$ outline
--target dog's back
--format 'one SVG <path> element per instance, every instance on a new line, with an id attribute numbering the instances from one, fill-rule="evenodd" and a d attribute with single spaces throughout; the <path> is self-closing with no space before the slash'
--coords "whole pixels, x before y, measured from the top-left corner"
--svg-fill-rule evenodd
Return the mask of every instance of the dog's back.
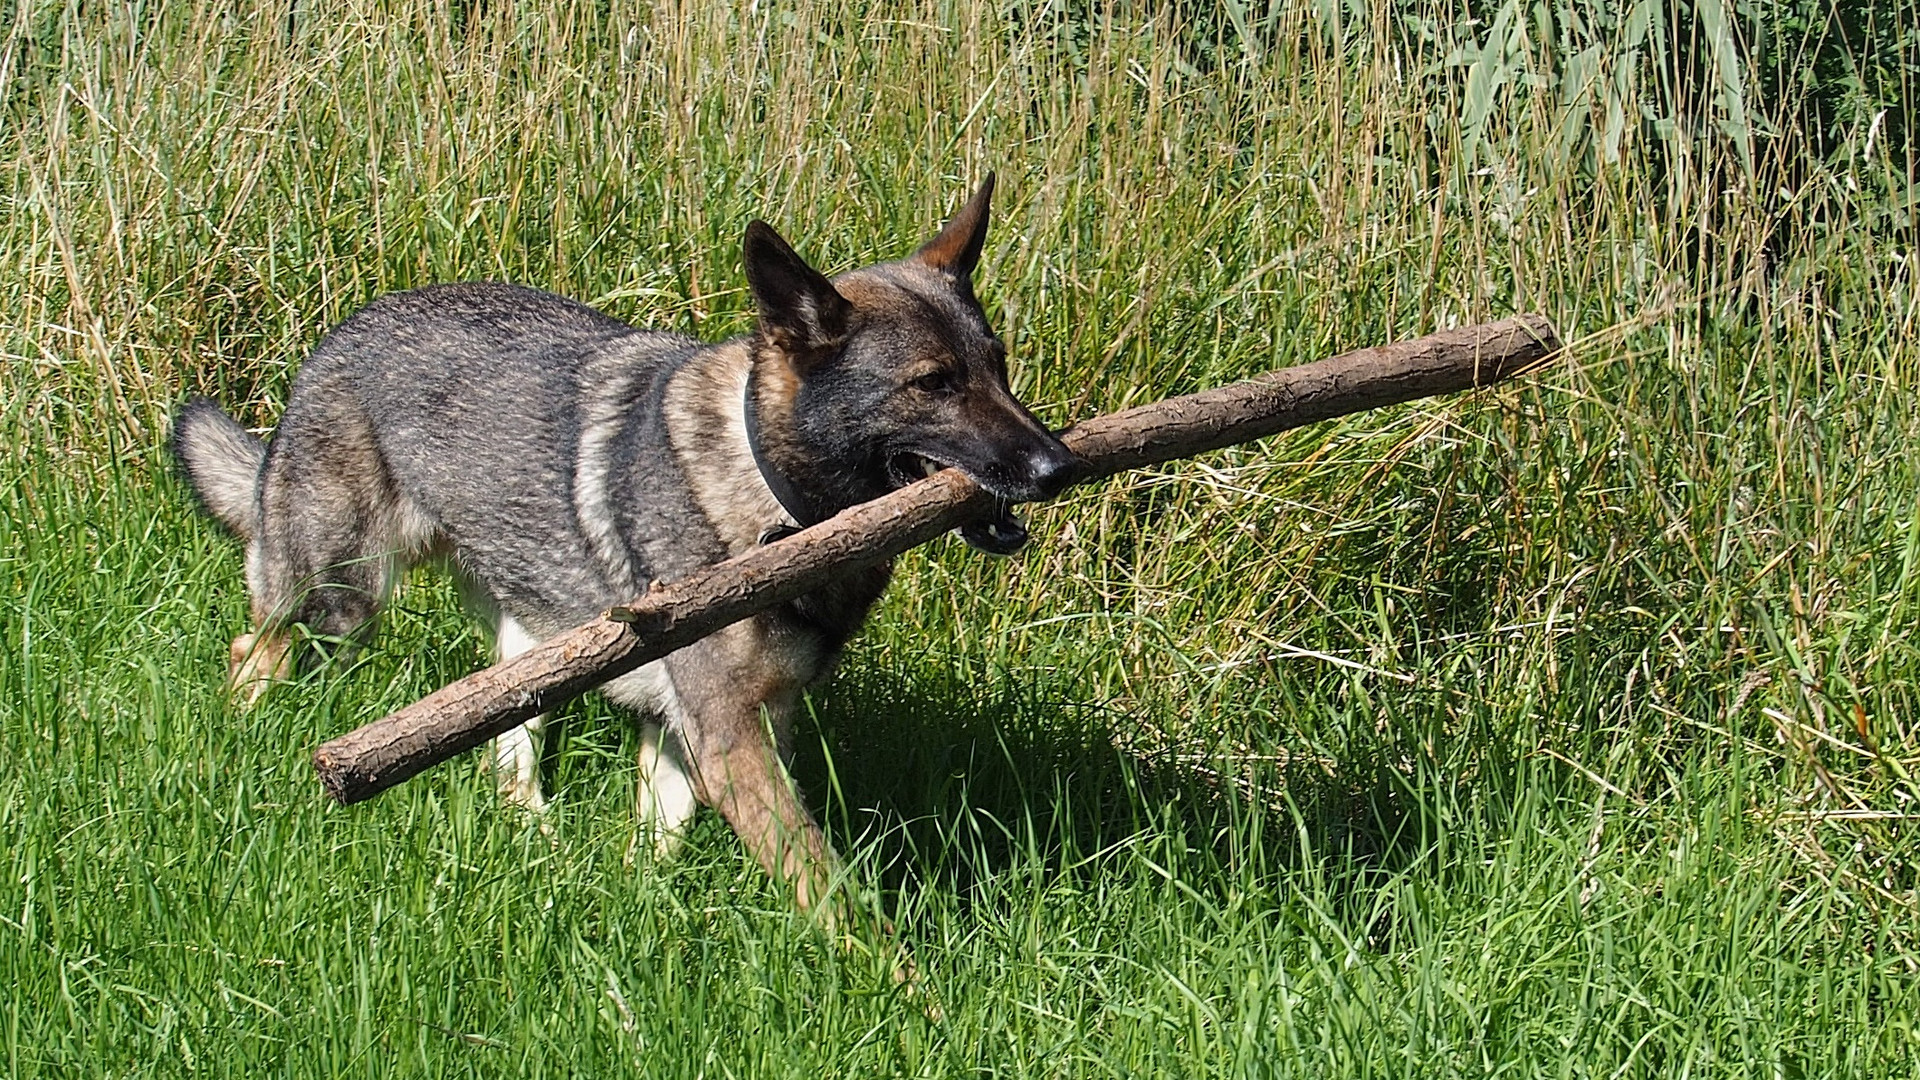
<path id="1" fill-rule="evenodd" d="M 268 456 L 262 499 L 310 498 L 316 471 L 353 482 L 360 514 L 393 523 L 388 536 L 401 551 L 446 549 L 492 600 L 538 635 L 548 634 L 621 600 L 660 572 L 615 538 L 613 495 L 621 480 L 646 489 L 649 501 L 685 500 L 687 486 L 663 437 L 660 398 L 675 373 L 699 348 L 690 338 L 636 329 L 562 297 L 508 284 L 436 286 L 385 298 L 347 321 L 325 339 L 308 362 Z M 675 542 L 699 548 L 698 562 L 721 554 L 697 527 L 697 515 L 681 515 Z M 612 438 L 627 452 L 619 477 L 610 477 L 603 450 Z"/>

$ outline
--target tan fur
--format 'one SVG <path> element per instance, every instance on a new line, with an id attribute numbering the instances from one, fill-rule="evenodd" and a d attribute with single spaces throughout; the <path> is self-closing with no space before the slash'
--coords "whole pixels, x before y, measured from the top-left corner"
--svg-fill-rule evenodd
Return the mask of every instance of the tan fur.
<path id="1" fill-rule="evenodd" d="M 670 446 L 683 461 L 701 455 L 702 444 L 710 446 L 697 467 L 685 471 L 699 507 L 734 555 L 757 545 L 767 526 L 792 522 L 759 475 L 749 447 L 740 408 L 750 375 L 751 355 L 744 341 L 707 351 L 673 378 L 664 402 Z M 710 445 L 719 432 L 717 458 Z"/>
<path id="2" fill-rule="evenodd" d="M 700 686 L 677 687 L 699 700 L 705 723 L 686 733 L 694 790 L 700 802 L 718 810 L 770 874 L 790 885 L 801 910 L 813 910 L 830 925 L 845 917 L 837 905 L 819 908 L 837 871 L 837 858 L 800 800 L 785 766 L 791 751 L 792 722 L 801 689 L 814 672 L 796 669 L 804 660 L 773 642 L 759 618 L 728 627 L 695 646 L 703 655 L 697 669 Z"/>

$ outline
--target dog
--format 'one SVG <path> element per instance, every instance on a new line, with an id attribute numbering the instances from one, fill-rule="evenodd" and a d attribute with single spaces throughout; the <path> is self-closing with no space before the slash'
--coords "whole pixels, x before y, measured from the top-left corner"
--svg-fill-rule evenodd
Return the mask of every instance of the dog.
<path id="1" fill-rule="evenodd" d="M 381 297 L 328 333 L 302 366 L 277 429 L 264 444 L 203 396 L 190 399 L 177 414 L 171 447 L 204 509 L 244 540 L 253 629 L 231 643 L 229 688 L 243 706 L 325 649 L 361 641 L 407 565 L 443 557 L 494 631 L 496 656 L 503 659 L 643 592 L 651 580 L 674 580 L 951 466 L 1002 500 L 999 513 L 958 530 L 970 544 L 998 555 L 1018 549 L 1027 533 L 1006 505 L 1054 497 L 1073 480 L 1078 459 L 1009 392 L 1004 348 L 971 286 L 988 228 L 992 175 L 941 230 L 909 257 L 826 278 L 762 220 L 746 226 L 742 254 L 757 321 L 750 334 L 715 344 L 633 327 L 575 301 L 500 282 L 438 285 Z M 734 625 L 606 684 L 603 693 L 642 714 L 636 839 L 670 855 L 700 804 L 717 809 L 768 872 L 786 883 L 802 911 L 820 908 L 832 885 L 836 858 L 786 772 L 800 693 L 828 673 L 888 582 L 890 563 L 852 571 L 830 586 Z M 504 799 L 537 814 L 547 805 L 540 786 L 541 719 L 496 738 L 489 763 Z"/>

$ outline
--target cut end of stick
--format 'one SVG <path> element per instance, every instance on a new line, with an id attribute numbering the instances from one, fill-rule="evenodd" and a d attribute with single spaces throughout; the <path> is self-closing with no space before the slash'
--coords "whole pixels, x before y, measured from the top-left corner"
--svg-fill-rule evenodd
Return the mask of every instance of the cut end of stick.
<path id="1" fill-rule="evenodd" d="M 326 743 L 313 754 L 313 763 L 326 796 L 339 805 L 350 805 L 385 790 L 385 786 L 376 786 L 354 768 L 352 761 L 338 761 L 331 745 Z"/>

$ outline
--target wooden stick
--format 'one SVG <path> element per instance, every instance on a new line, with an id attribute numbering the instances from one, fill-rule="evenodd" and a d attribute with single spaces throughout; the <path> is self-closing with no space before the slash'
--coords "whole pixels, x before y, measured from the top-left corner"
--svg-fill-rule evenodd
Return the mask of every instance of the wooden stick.
<path id="1" fill-rule="evenodd" d="M 611 679 L 764 609 L 795 599 L 856 566 L 884 561 L 992 510 L 995 501 L 958 471 L 950 468 L 786 538 L 701 570 L 518 655 L 446 686 L 414 704 L 321 745 L 313 759 L 327 793 L 341 804 L 357 803 Z M 1085 463 L 1076 483 L 1245 442 L 1316 421 L 1437 394 L 1490 385 L 1530 369 L 1560 348 L 1557 333 L 1543 316 L 1527 315 L 1356 352 L 1269 373 L 1254 379 L 1089 420 L 1063 433 L 1061 439 Z"/>

